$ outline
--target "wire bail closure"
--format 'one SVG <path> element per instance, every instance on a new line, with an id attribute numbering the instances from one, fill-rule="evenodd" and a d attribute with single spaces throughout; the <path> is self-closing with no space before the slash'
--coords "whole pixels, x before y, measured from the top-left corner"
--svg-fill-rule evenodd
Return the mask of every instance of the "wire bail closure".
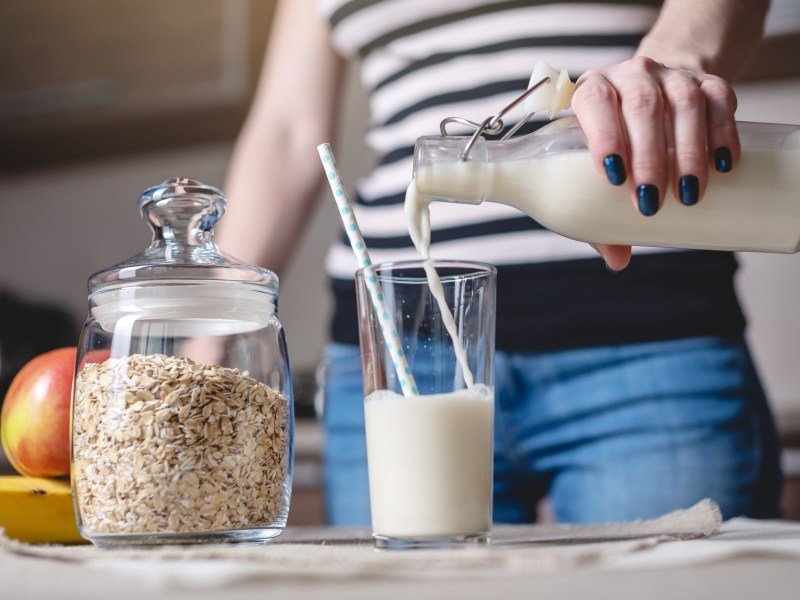
<path id="1" fill-rule="evenodd" d="M 479 123 L 460 117 L 447 117 L 440 122 L 440 131 L 442 136 L 448 136 L 447 127 L 451 122 L 475 128 L 474 132 L 459 156 L 459 161 L 467 161 L 474 145 L 482 135 L 499 135 L 504 128 L 503 117 L 525 100 L 535 91 L 543 85 L 550 82 L 550 77 L 546 77 L 527 89 L 527 90 L 499 111 L 496 115 L 488 117 Z M 505 141 L 511 137 L 533 117 L 534 112 L 529 112 L 500 139 Z"/>

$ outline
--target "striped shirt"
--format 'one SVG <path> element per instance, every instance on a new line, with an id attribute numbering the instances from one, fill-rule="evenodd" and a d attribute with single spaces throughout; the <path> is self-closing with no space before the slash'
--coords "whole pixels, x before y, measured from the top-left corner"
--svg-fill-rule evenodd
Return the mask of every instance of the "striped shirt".
<path id="1" fill-rule="evenodd" d="M 343 56 L 360 60 L 361 81 L 369 93 L 370 119 L 366 142 L 378 158 L 374 170 L 357 185 L 355 210 L 374 262 L 418 258 L 406 229 L 403 207 L 404 192 L 411 178 L 414 142 L 418 136 L 438 133 L 440 120 L 453 115 L 480 122 L 524 91 L 537 58 L 568 70 L 574 81 L 584 70 L 629 59 L 658 16 L 661 1 L 633 0 L 588 3 L 509 0 L 318 0 L 331 24 L 332 45 Z M 608 274 L 592 247 L 554 234 L 511 207 L 492 203 L 472 206 L 435 202 L 431 207 L 431 255 L 436 258 L 480 260 L 498 265 L 498 349 L 529 351 L 711 334 L 739 333 L 745 325 L 731 285 L 736 262 L 729 253 L 687 252 L 639 248 L 632 268 L 616 278 Z M 344 236 L 330 248 L 325 265 L 333 281 L 335 304 L 332 335 L 335 342 L 357 342 L 353 272 L 358 268 Z M 532 121 L 521 132 L 535 130 L 542 122 Z"/>

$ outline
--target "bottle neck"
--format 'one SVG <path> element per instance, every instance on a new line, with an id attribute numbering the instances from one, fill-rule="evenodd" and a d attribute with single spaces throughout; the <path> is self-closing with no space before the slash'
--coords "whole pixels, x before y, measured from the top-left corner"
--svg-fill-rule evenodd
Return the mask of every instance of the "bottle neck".
<path id="1" fill-rule="evenodd" d="M 482 203 L 486 197 L 489 170 L 492 166 L 487 162 L 464 161 L 456 161 L 448 163 L 443 162 L 429 165 L 418 170 L 415 174 L 415 184 L 421 198 L 426 201 L 443 201 L 455 203 L 476 205 Z"/>
<path id="2" fill-rule="evenodd" d="M 443 201 L 467 204 L 480 204 L 484 199 L 488 166 L 487 145 L 484 139 L 479 139 L 473 147 L 468 160 L 463 160 L 461 155 L 468 139 L 463 137 L 423 137 L 416 142 L 413 177 L 418 195 L 423 201 Z"/>
<path id="3" fill-rule="evenodd" d="M 486 200 L 503 202 L 504 198 L 497 186 L 497 178 L 502 177 L 506 164 L 556 153 L 586 149 L 585 140 L 575 118 L 567 117 L 550 123 L 533 133 L 505 140 L 487 140 L 479 137 L 464 160 L 463 153 L 469 137 L 452 137 L 432 136 L 419 138 L 415 147 L 414 166 L 414 177 L 419 194 L 427 201 L 438 200 L 476 205 Z"/>

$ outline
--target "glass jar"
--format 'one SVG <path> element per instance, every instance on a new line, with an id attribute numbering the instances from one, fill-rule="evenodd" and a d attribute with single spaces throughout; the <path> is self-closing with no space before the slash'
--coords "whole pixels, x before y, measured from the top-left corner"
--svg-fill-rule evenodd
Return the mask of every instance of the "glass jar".
<path id="1" fill-rule="evenodd" d="M 293 444 L 293 395 L 284 333 L 277 316 L 278 279 L 271 271 L 240 263 L 220 250 L 213 241 L 213 228 L 225 212 L 226 202 L 220 190 L 189 179 L 172 179 L 145 191 L 138 201 L 139 212 L 154 231 L 151 246 L 135 256 L 89 278 L 89 313 L 80 338 L 73 398 L 72 453 L 72 488 L 80 534 L 98 545 L 248 541 L 262 542 L 280 534 L 285 526 L 291 492 Z"/>

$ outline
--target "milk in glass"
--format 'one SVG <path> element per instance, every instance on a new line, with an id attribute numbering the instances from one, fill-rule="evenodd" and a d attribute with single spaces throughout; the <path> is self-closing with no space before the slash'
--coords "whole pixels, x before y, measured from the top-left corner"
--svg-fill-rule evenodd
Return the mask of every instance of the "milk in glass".
<path id="1" fill-rule="evenodd" d="M 365 409 L 371 510 L 374 535 L 400 539 L 443 538 L 452 536 L 489 533 L 492 524 L 493 392 L 487 385 L 475 384 L 472 388 L 443 394 L 405 397 L 384 389 L 374 392 L 366 398 Z"/>

